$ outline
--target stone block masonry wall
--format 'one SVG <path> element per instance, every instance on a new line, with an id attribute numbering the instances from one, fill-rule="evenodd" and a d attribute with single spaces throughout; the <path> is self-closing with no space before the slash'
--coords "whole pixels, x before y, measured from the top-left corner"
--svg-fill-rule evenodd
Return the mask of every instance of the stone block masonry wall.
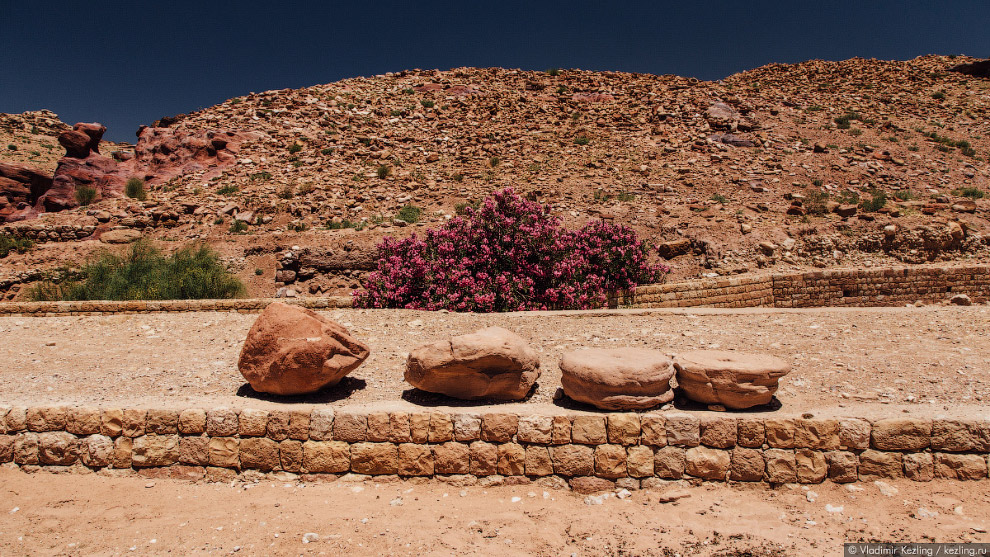
<path id="1" fill-rule="evenodd" d="M 712 307 L 721 308 L 769 307 L 788 308 L 838 306 L 852 307 L 901 305 L 918 301 L 941 302 L 956 294 L 967 294 L 976 301 L 990 299 L 990 266 L 986 265 L 910 267 L 869 269 L 838 269 L 789 274 L 729 277 L 640 286 L 634 295 L 613 299 L 613 305 L 641 308 Z M 235 311 L 243 313 L 258 313 L 275 299 L 236 299 L 232 300 L 181 300 L 113 302 L 105 301 L 0 303 L 0 315 L 40 316 L 199 311 Z M 278 301 L 314 309 L 348 308 L 353 304 L 350 297 L 326 298 L 285 298 Z"/>
<path id="2" fill-rule="evenodd" d="M 0 407 L 0 465 L 75 472 L 133 469 L 157 476 L 228 481 L 241 471 L 284 472 L 299 475 L 303 480 L 335 477 L 344 474 L 407 477 L 451 477 L 461 481 L 501 481 L 523 483 L 545 478 L 580 489 L 607 488 L 614 483 L 646 487 L 664 480 L 693 478 L 708 481 L 791 483 L 851 482 L 883 478 L 978 480 L 987 478 L 990 447 L 990 421 L 900 418 L 871 421 L 856 418 L 818 419 L 721 415 L 701 417 L 683 412 L 625 413 L 585 415 L 522 415 L 492 412 L 360 412 L 319 408 L 311 410 L 158 409 L 57 407 Z"/>

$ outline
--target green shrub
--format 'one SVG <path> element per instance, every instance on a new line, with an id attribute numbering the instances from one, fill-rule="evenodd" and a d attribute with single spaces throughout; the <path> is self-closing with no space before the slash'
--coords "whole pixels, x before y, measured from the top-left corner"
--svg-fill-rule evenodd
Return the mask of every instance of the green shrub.
<path id="1" fill-rule="evenodd" d="M 260 268 L 256 268 L 254 272 L 255 276 L 259 276 L 263 275 L 263 270 Z"/>
<path id="2" fill-rule="evenodd" d="M 421 100 L 420 103 L 424 108 L 433 108 L 435 105 L 434 101 L 430 100 Z"/>
<path id="3" fill-rule="evenodd" d="M 148 241 L 143 240 L 133 244 L 123 253 L 104 252 L 89 259 L 78 273 L 79 280 L 57 284 L 47 281 L 40 283 L 29 293 L 32 299 L 38 301 L 67 300 L 155 300 L 178 299 L 209 299 L 241 297 L 246 293 L 243 284 L 225 268 L 215 252 L 205 245 L 187 246 L 168 256 L 164 255 Z"/>
<path id="4" fill-rule="evenodd" d="M 578 145 L 585 146 L 583 145 L 587 145 L 590 143 L 590 139 L 588 137 L 584 136 L 580 136 L 575 138 L 574 138 L 573 142 Z"/>
<path id="5" fill-rule="evenodd" d="M 295 142 L 287 148 L 289 154 L 296 154 L 302 151 L 302 146 Z"/>
<path id="6" fill-rule="evenodd" d="M 327 227 L 328 229 L 333 230 L 347 229 L 349 228 L 357 230 L 360 230 L 364 228 L 364 223 L 357 221 L 351 221 L 348 219 L 344 219 L 340 221 L 332 221 L 328 222 Z"/>
<path id="7" fill-rule="evenodd" d="M 254 182 L 255 181 L 266 181 L 271 179 L 272 175 L 270 172 L 265 171 L 257 173 L 251 174 L 249 176 L 250 181 Z"/>
<path id="8" fill-rule="evenodd" d="M 3 233 L 0 237 L 0 258 L 7 257 L 11 251 L 15 251 L 19 253 L 24 253 L 33 247 L 33 242 L 29 239 L 25 238 L 17 239 Z"/>
<path id="9" fill-rule="evenodd" d="M 944 100 L 946 97 L 946 93 L 943 91 L 939 91 L 932 94 L 931 93 L 931 98 L 937 100 Z"/>
<path id="10" fill-rule="evenodd" d="M 885 192 L 875 190 L 871 192 L 871 200 L 861 200 L 859 207 L 865 212 L 875 212 L 877 211 L 886 205 L 887 199 Z"/>
<path id="11" fill-rule="evenodd" d="M 8 144 L 7 149 L 11 151 L 15 151 L 19 149 L 18 148 L 17 145 L 13 144 Z"/>
<path id="12" fill-rule="evenodd" d="M 493 168 L 497 167 L 500 163 L 500 157 L 496 156 L 492 156 L 489 160 L 489 166 Z"/>
<path id="13" fill-rule="evenodd" d="M 397 219 L 402 220 L 411 224 L 418 222 L 422 212 L 422 208 L 414 205 L 406 205 L 400 209 L 396 216 Z"/>
<path id="14" fill-rule="evenodd" d="M 145 190 L 145 184 L 143 180 L 135 177 L 128 180 L 125 186 L 125 193 L 127 197 L 141 201 L 147 200 L 147 193 Z"/>
<path id="15" fill-rule="evenodd" d="M 217 193 L 221 195 L 231 195 L 238 192 L 238 186 L 234 185 L 228 185 L 230 186 L 225 186 L 219 189 Z"/>
<path id="16" fill-rule="evenodd" d="M 561 75 L 561 69 L 559 68 L 551 68 L 546 71 L 547 75 L 554 77 Z"/>
<path id="17" fill-rule="evenodd" d="M 245 233 L 248 229 L 248 223 L 244 221 L 238 219 L 234 219 L 229 229 L 230 233 L 235 234 L 240 234 Z"/>
<path id="18" fill-rule="evenodd" d="M 322 155 L 330 155 L 334 153 L 334 148 L 331 148 L 327 147 L 329 148 L 324 148 L 320 151 Z"/>
<path id="19" fill-rule="evenodd" d="M 481 203 L 480 201 L 470 202 L 460 202 L 455 205 L 455 213 L 458 215 L 465 215 L 469 208 L 474 211 L 477 211 L 480 207 Z"/>
<path id="20" fill-rule="evenodd" d="M 985 197 L 986 193 L 982 190 L 978 188 L 974 187 L 967 187 L 958 189 L 952 191 L 952 193 L 957 196 L 966 197 L 973 199 L 981 199 Z"/>
<path id="21" fill-rule="evenodd" d="M 78 204 L 82 206 L 86 206 L 92 203 L 96 199 L 97 193 L 96 189 L 88 186 L 78 186 L 75 191 L 75 198 Z"/>
<path id="22" fill-rule="evenodd" d="M 803 205 L 808 214 L 819 216 L 826 214 L 828 210 L 827 205 L 829 198 L 828 193 L 820 190 L 815 191 L 811 191 L 807 193 L 803 202 Z"/>
<path id="23" fill-rule="evenodd" d="M 391 167 L 385 164 L 379 164 L 376 170 L 376 174 L 379 179 L 385 179 L 390 176 L 392 171 Z"/>
<path id="24" fill-rule="evenodd" d="M 903 201 L 907 201 L 912 200 L 916 198 L 916 196 L 913 191 L 906 189 L 902 190 L 899 190 L 894 193 L 894 197 L 898 200 Z"/>
<path id="25" fill-rule="evenodd" d="M 636 197 L 634 193 L 623 191 L 617 195 L 617 200 L 621 202 L 629 202 L 635 200 Z M 722 201 L 723 204 L 726 201 Z"/>
<path id="26" fill-rule="evenodd" d="M 728 198 L 721 194 L 717 193 L 712 195 L 711 200 L 721 204 L 724 204 L 728 202 Z"/>

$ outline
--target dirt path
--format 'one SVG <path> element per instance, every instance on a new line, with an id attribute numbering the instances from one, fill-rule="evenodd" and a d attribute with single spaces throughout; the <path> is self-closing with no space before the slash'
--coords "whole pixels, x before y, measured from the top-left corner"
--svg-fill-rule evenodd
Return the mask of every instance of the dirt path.
<path id="1" fill-rule="evenodd" d="M 340 555 L 721 555 L 839 555 L 843 541 L 990 541 L 990 483 L 921 482 L 893 481 L 880 488 L 875 484 L 766 487 L 671 484 L 663 489 L 591 497 L 535 486 L 459 487 L 436 482 L 337 482 L 320 484 L 268 481 L 256 483 L 208 484 L 125 476 L 28 474 L 3 468 L 0 475 L 0 554 L 91 555 L 151 554 Z M 671 494 L 685 496 L 674 502 L 660 502 Z"/>
<path id="2" fill-rule="evenodd" d="M 412 390 L 402 377 L 406 353 L 416 346 L 491 325 L 507 326 L 529 339 L 541 355 L 543 374 L 534 395 L 524 404 L 554 412 L 588 409 L 553 400 L 560 374 L 557 364 L 563 352 L 583 347 L 644 346 L 673 352 L 701 348 L 768 352 L 792 362 L 794 371 L 782 381 L 778 396 L 784 412 L 870 416 L 899 414 L 984 416 L 990 388 L 986 374 L 990 353 L 990 307 L 877 308 L 788 310 L 709 310 L 488 314 L 453 314 L 392 310 L 342 310 L 327 313 L 371 345 L 372 357 L 337 388 L 298 399 L 263 399 L 248 388 L 235 367 L 243 339 L 256 316 L 226 313 L 151 314 L 96 317 L 0 318 L 0 404 L 36 405 L 48 403 L 193 407 L 272 407 L 296 404 L 364 405 L 417 408 L 450 405 L 456 401 Z"/>

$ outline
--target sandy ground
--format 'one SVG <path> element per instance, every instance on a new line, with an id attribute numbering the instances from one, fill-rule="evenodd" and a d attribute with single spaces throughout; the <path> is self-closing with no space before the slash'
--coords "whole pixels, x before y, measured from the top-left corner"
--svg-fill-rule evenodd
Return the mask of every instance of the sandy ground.
<path id="1" fill-rule="evenodd" d="M 16 470 L 0 469 L 0 555 L 242 554 L 247 555 L 673 555 L 840 555 L 843 541 L 952 542 L 990 542 L 990 482 L 967 483 L 963 491 L 959 482 L 915 483 L 903 480 L 877 484 L 764 487 L 700 485 L 672 482 L 664 488 L 591 497 L 538 486 L 460 487 L 434 482 L 337 482 L 313 484 L 264 480 L 257 483 L 210 484 L 127 476 L 26 474 Z"/>
<path id="2" fill-rule="evenodd" d="M 554 401 L 560 374 L 557 363 L 564 352 L 584 347 L 642 346 L 673 352 L 701 348 L 768 352 L 791 362 L 794 371 L 782 380 L 778 398 L 781 412 L 823 415 L 958 415 L 986 417 L 985 401 L 990 399 L 990 342 L 990 308 L 933 306 L 918 308 L 683 310 L 494 314 L 455 314 L 392 310 L 340 310 L 327 313 L 369 344 L 373 355 L 338 386 L 307 397 L 282 398 L 259 395 L 249 388 L 235 367 L 242 343 L 256 315 L 228 313 L 197 313 L 38 318 L 0 317 L 0 404 L 27 405 L 50 403 L 175 407 L 285 407 L 289 405 L 326 404 L 397 408 L 464 406 L 482 407 L 485 403 L 468 403 L 412 389 L 403 379 L 405 356 L 415 346 L 496 324 L 510 329 L 530 340 L 541 356 L 543 374 L 533 395 L 525 402 L 500 406 L 505 409 L 555 412 L 590 410 L 567 399 Z"/>

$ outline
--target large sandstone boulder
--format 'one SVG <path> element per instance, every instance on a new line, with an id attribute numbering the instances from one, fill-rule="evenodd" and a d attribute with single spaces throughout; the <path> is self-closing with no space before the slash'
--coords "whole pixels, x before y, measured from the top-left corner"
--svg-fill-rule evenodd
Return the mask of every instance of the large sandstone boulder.
<path id="1" fill-rule="evenodd" d="M 22 220 L 36 215 L 33 207 L 37 200 L 52 187 L 52 178 L 39 170 L 25 165 L 0 162 L 0 223 Z"/>
<path id="2" fill-rule="evenodd" d="M 562 386 L 565 394 L 572 399 L 590 404 L 602 409 L 617 410 L 645 409 L 669 402 L 674 398 L 669 379 L 675 374 L 671 359 L 661 351 L 639 348 L 614 348 L 610 349 L 587 349 L 574 351 L 564 354 L 560 363 Z"/>
<path id="3" fill-rule="evenodd" d="M 517 334 L 499 327 L 490 327 L 473 333 L 459 336 L 415 349 L 408 356 L 405 374 L 406 381 L 419 389 L 463 399 L 474 399 L 489 398 L 503 400 L 519 400 L 527 395 L 540 375 L 538 354 Z"/>
<path id="4" fill-rule="evenodd" d="M 777 390 L 779 379 L 791 371 L 790 365 L 781 359 L 769 355 L 709 350 L 682 352 L 675 356 L 674 364 L 677 371 L 677 383 L 689 399 L 706 404 L 719 404 L 731 409 L 742 409 L 768 404 Z"/>
<path id="5" fill-rule="evenodd" d="M 369 348 L 349 334 L 344 327 L 310 310 L 280 303 L 272 303 L 262 313 L 249 331 L 241 353 L 238 365 L 242 374 L 255 391 L 284 395 L 293 395 L 311 393 L 336 384 L 345 376 L 359 366 L 370 354 Z"/>
<path id="6" fill-rule="evenodd" d="M 99 199 L 107 197 L 122 197 L 125 183 L 130 176 L 129 171 L 119 166 L 118 162 L 99 153 L 99 145 L 107 128 L 97 123 L 76 123 L 72 130 L 63 131 L 58 137 L 58 141 L 66 150 L 66 155 L 60 159 L 54 175 L 51 188 L 38 198 L 35 208 L 38 212 L 51 212 L 63 210 L 79 206 L 75 196 L 76 190 L 81 187 L 90 187 L 96 190 Z"/>

